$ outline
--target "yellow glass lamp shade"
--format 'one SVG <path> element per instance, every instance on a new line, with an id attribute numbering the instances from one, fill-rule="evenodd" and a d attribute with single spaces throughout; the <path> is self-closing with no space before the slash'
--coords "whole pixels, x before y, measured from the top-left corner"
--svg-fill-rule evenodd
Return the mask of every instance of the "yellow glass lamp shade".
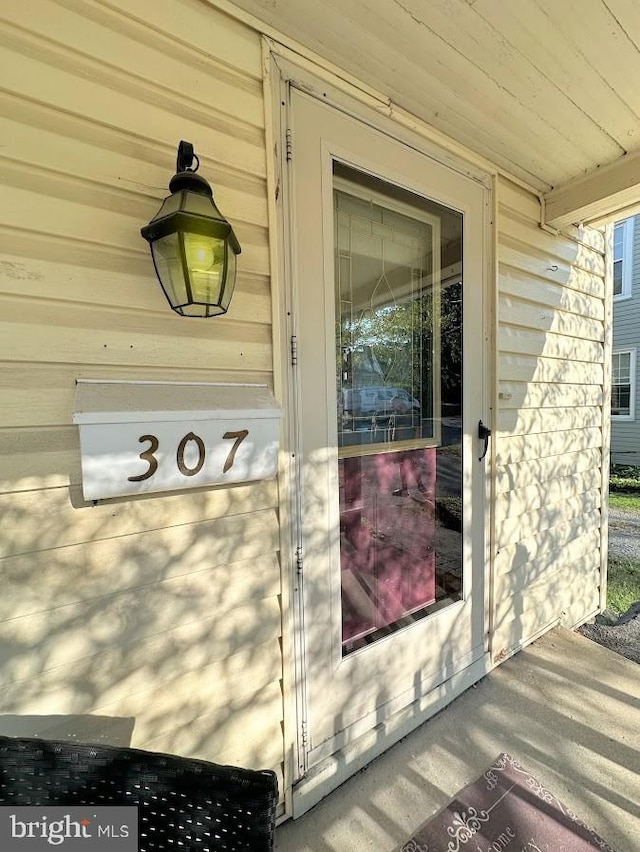
<path id="1" fill-rule="evenodd" d="M 185 233 L 184 238 L 186 260 L 190 275 L 193 291 L 197 301 L 217 302 L 220 291 L 220 286 L 225 266 L 225 240 L 205 238 L 191 233 Z"/>
<path id="2" fill-rule="evenodd" d="M 210 186 L 205 180 L 184 166 L 179 149 L 178 166 L 183 168 L 172 179 L 170 185 L 171 195 L 166 198 L 159 212 L 150 223 L 141 230 L 142 236 L 149 242 L 158 279 L 173 310 L 184 316 L 207 317 L 222 314 L 227 311 L 235 284 L 237 255 L 241 250 L 232 228 L 216 207 Z"/>

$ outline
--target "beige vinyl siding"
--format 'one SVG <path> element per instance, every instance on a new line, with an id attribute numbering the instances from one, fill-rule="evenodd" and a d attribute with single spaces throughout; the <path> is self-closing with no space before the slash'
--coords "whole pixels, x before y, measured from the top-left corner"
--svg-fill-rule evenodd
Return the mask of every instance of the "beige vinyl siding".
<path id="1" fill-rule="evenodd" d="M 71 422 L 77 378 L 211 382 L 272 382 L 273 370 L 263 101 L 260 35 L 197 0 L 153 4 L 141 0 L 37 1 L 5 7 L 0 52 L 4 83 L 0 124 L 3 201 L 0 217 L 0 513 L 2 519 L 0 631 L 3 647 L 0 710 L 3 733 L 80 735 L 253 767 L 281 768 L 283 759 L 278 491 L 274 481 L 86 505 L 82 500 L 78 432 Z M 156 281 L 148 249 L 139 232 L 167 194 L 179 139 L 193 141 L 220 208 L 233 224 L 242 247 L 236 293 L 226 318 L 184 320 L 171 312 Z"/>
<path id="2" fill-rule="evenodd" d="M 498 661 L 558 620 L 571 627 L 599 608 L 601 512 L 605 320 L 603 234 L 590 229 L 555 235 L 541 229 L 538 198 L 503 179 L 499 180 L 498 260 L 499 278 L 498 313 L 498 399 L 496 447 L 493 655 Z"/>

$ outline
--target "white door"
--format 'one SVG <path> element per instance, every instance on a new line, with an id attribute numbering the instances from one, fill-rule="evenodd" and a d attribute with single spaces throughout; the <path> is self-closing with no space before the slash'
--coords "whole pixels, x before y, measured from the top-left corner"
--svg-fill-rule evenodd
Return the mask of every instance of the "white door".
<path id="1" fill-rule="evenodd" d="M 483 261 L 486 191 L 480 184 L 310 96 L 294 90 L 290 101 L 293 138 L 292 191 L 294 310 L 299 359 L 295 368 L 300 467 L 299 540 L 303 555 L 302 605 L 307 769 L 409 705 L 486 654 L 484 591 L 484 461 L 479 460 L 478 422 L 487 415 L 483 396 Z"/>

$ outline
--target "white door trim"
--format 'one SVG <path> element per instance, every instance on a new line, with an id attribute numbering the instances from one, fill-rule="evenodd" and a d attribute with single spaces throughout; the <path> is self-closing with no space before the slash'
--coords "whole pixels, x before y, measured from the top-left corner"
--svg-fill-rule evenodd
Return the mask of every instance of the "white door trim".
<path id="1" fill-rule="evenodd" d="M 284 500 L 295 493 L 293 453 L 298 440 L 291 405 L 297 397 L 295 382 L 288 382 L 291 339 L 295 334 L 295 291 L 292 278 L 294 263 L 295 241 L 291 239 L 291 185 L 286 166 L 287 153 L 286 136 L 289 86 L 294 86 L 448 167 L 479 183 L 487 190 L 487 213 L 484 228 L 486 249 L 484 291 L 485 365 L 483 396 L 483 419 L 491 426 L 495 407 L 495 294 L 497 283 L 495 272 L 495 213 L 497 172 L 485 170 L 434 144 L 428 127 L 422 136 L 417 130 L 380 113 L 379 105 L 363 90 L 336 77 L 331 86 L 324 71 L 323 78 L 273 52 L 271 43 L 265 38 L 265 89 L 267 93 L 267 151 L 276 150 L 275 159 L 268 165 L 275 197 L 268 202 L 273 213 L 271 235 L 274 282 L 273 309 L 280 314 L 276 328 L 276 371 L 282 383 L 283 397 L 287 399 L 282 474 L 283 487 L 282 564 L 284 600 L 290 602 L 290 610 L 283 613 L 284 707 L 285 729 L 285 797 L 287 814 L 297 817 L 328 792 L 483 676 L 492 667 L 487 647 L 483 656 L 416 702 L 385 721 L 385 737 L 370 730 L 347 747 L 352 758 L 341 762 L 341 772 L 336 772 L 336 757 L 327 755 L 326 760 L 307 773 L 304 721 L 306 714 L 304 625 L 299 576 L 296 570 L 296 552 L 299 542 L 290 505 L 284 506 Z M 490 562 L 493 515 L 491 503 L 495 445 L 493 440 L 486 464 L 484 512 L 485 516 L 485 606 L 484 610 L 485 634 L 489 636 L 489 619 L 493 610 Z"/>
<path id="2" fill-rule="evenodd" d="M 485 653 L 482 657 L 444 682 L 421 698 L 406 706 L 341 749 L 315 765 L 293 788 L 291 814 L 294 819 L 300 817 L 327 795 L 385 751 L 441 710 L 488 673 L 492 668 L 489 654 Z"/>

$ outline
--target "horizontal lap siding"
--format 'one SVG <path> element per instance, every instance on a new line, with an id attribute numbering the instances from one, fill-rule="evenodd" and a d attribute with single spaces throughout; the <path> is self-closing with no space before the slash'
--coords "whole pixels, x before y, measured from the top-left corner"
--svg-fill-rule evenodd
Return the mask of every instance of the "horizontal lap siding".
<path id="1" fill-rule="evenodd" d="M 601 525 L 605 317 L 603 239 L 599 232 L 583 231 L 557 236 L 540 229 L 538 199 L 503 179 L 499 183 L 498 399 L 496 449 L 493 654 L 499 660 L 559 619 L 570 627 L 598 608 Z"/>
<path id="2" fill-rule="evenodd" d="M 7 21 L 0 38 L 0 60 L 5 71 L 1 111 L 3 204 L 0 213 L 0 489 L 2 598 L 0 616 L 3 732 L 69 735 L 120 742 L 225 762 L 280 770 L 283 760 L 277 490 L 275 481 L 89 505 L 82 501 L 78 432 L 72 421 L 76 379 L 255 382 L 272 383 L 273 367 L 260 36 L 197 0 L 155 4 L 151 21 L 144 0 L 76 3 L 71 0 L 35 0 L 5 8 Z M 231 220 L 242 246 L 236 291 L 228 316 L 206 321 L 182 319 L 169 310 L 154 275 L 148 248 L 138 233 L 166 195 L 180 138 L 193 141 L 221 211 Z"/>
<path id="3" fill-rule="evenodd" d="M 640 217 L 635 217 L 633 235 L 633 252 L 628 261 L 631 265 L 631 298 L 613 299 L 613 350 L 635 350 L 635 383 L 631 391 L 635 406 L 635 416 L 633 420 L 620 420 L 612 417 L 611 430 L 612 463 L 640 465 L 640 289 Z"/>

